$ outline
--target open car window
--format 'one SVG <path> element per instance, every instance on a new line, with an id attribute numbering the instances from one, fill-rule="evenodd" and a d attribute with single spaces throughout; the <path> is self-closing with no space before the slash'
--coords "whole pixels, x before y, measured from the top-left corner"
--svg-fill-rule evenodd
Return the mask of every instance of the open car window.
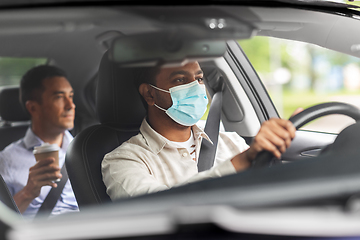
<path id="1" fill-rule="evenodd" d="M 360 107 L 360 59 L 349 55 L 320 47 L 316 45 L 288 40 L 266 37 L 255 37 L 249 40 L 241 40 L 239 43 L 255 69 L 266 88 L 280 116 L 287 119 L 295 112 L 297 108 L 306 108 L 324 102 L 345 102 Z M 330 115 L 318 119 L 302 127 L 302 129 L 321 132 L 334 133 L 338 133 L 347 126 L 355 122 L 353 119 L 342 115 Z"/>

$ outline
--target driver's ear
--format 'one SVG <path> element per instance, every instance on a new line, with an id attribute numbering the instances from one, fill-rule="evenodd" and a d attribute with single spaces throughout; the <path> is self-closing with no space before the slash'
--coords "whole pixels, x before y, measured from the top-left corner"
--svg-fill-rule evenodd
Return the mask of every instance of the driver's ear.
<path id="1" fill-rule="evenodd" d="M 153 106 L 155 103 L 153 93 L 152 88 L 149 84 L 145 83 L 142 83 L 139 87 L 139 92 L 142 96 L 149 106 Z"/>

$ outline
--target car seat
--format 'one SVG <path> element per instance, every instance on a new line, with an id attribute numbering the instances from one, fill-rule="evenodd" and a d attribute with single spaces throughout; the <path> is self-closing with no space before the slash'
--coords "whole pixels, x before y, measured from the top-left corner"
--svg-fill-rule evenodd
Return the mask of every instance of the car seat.
<path id="1" fill-rule="evenodd" d="M 111 151 L 139 132 L 139 128 L 146 113 L 137 90 L 133 82 L 133 72 L 132 68 L 120 67 L 115 63 L 109 61 L 107 52 L 102 58 L 99 69 L 99 77 L 96 96 L 96 110 L 99 118 L 100 124 L 89 127 L 78 134 L 71 143 L 68 148 L 65 160 L 68 174 L 70 180 L 80 209 L 84 206 L 109 202 L 110 198 L 106 193 L 106 188 L 102 180 L 101 163 L 105 154 Z"/>
<path id="2" fill-rule="evenodd" d="M 3 150 L 6 146 L 15 141 L 25 136 L 26 131 L 30 124 L 30 118 L 29 116 L 22 107 L 19 100 L 19 87 L 15 86 L 8 86 L 0 88 L 0 115 L 1 119 L 0 124 L 0 150 Z"/>
<path id="3" fill-rule="evenodd" d="M 6 184 L 1 175 L 0 176 L 0 201 L 3 203 L 12 210 L 20 214 L 20 212 L 9 190 Z"/>
<path id="4" fill-rule="evenodd" d="M 0 150 L 3 150 L 6 146 L 15 141 L 25 136 L 26 131 L 30 124 L 30 118 L 23 109 L 19 101 L 19 87 L 15 86 L 8 86 L 0 88 L 0 114 L 1 118 L 0 125 Z M 8 207 L 14 211 L 20 213 L 14 201 L 12 196 L 9 191 L 6 184 L 0 174 L 0 201 L 4 203 Z"/>

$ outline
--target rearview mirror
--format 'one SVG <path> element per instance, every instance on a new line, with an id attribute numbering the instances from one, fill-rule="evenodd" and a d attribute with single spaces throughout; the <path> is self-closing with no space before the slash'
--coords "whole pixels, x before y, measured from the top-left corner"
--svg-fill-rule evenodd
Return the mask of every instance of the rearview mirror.
<path id="1" fill-rule="evenodd" d="M 223 56 L 226 50 L 226 44 L 225 40 L 218 40 L 194 39 L 181 33 L 182 34 L 171 32 L 154 32 L 156 33 L 151 33 L 127 36 L 120 37 L 114 40 L 109 53 L 109 59 L 122 65 L 131 66 L 154 66 L 166 63 L 166 65 L 177 64 L 183 64 L 189 61 L 215 58 Z"/>

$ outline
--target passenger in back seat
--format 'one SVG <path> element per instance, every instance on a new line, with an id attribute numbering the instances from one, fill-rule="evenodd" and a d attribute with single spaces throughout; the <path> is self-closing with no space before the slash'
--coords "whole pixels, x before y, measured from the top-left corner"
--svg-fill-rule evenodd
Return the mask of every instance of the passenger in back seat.
<path id="1" fill-rule="evenodd" d="M 73 138 L 68 130 L 74 128 L 75 107 L 73 100 L 74 93 L 64 71 L 54 66 L 42 65 L 29 70 L 23 77 L 20 84 L 20 99 L 21 103 L 31 117 L 31 126 L 27 131 L 25 137 L 7 146 L 0 154 L 0 173 L 3 177 L 21 213 L 26 216 L 31 217 L 35 216 L 51 188 L 58 187 L 54 180 L 62 177 L 58 170 L 62 167 L 65 161 L 65 154 L 68 146 Z M 78 206 L 70 183 L 68 179 L 61 195 L 52 211 L 52 215 L 55 215 L 71 211 L 78 211 Z M 52 144 L 56 144 L 60 147 L 59 156 L 59 168 L 53 164 L 56 159 L 50 158 L 36 162 L 33 152 L 35 146 L 39 146 L 45 142 Z"/>

